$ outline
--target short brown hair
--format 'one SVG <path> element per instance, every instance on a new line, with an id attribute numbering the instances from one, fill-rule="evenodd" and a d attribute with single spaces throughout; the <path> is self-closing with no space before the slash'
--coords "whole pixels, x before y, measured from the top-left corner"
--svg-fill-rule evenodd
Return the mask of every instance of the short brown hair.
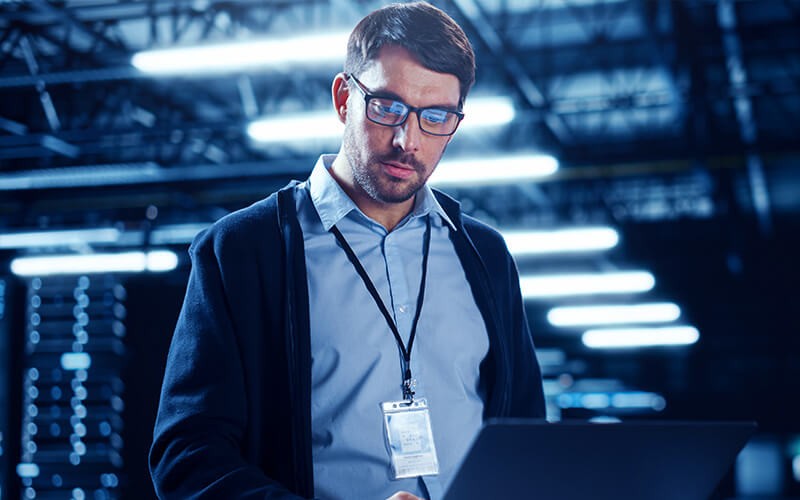
<path id="1" fill-rule="evenodd" d="M 453 19 L 444 12 L 426 2 L 416 2 L 405 4 L 391 4 L 374 11 L 361 20 L 349 36 L 347 55 L 344 67 L 346 73 L 358 76 L 365 70 L 369 62 L 377 58 L 381 48 L 386 45 L 397 45 L 407 50 L 426 68 L 439 73 L 452 74 L 458 78 L 460 85 L 460 97 L 459 104 L 463 106 L 464 101 L 475 80 L 475 61 L 473 49 L 463 30 Z"/>

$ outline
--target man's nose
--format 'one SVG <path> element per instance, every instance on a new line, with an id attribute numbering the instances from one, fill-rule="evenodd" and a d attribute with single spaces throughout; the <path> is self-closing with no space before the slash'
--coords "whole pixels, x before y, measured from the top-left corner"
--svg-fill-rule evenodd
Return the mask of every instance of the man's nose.
<path id="1" fill-rule="evenodd" d="M 423 133 L 419 127 L 419 120 L 416 111 L 411 111 L 403 125 L 395 127 L 395 131 L 393 139 L 393 146 L 401 149 L 407 152 L 415 152 L 419 149 Z"/>

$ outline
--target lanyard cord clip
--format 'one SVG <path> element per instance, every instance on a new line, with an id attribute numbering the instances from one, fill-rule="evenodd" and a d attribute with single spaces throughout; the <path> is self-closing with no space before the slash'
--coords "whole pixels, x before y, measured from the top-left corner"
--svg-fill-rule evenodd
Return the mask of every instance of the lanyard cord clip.
<path id="1" fill-rule="evenodd" d="M 412 378 L 410 368 L 406 368 L 405 375 L 403 383 L 403 399 L 406 400 L 408 405 L 411 405 L 414 401 L 415 390 L 417 385 L 417 380 L 414 378 Z"/>

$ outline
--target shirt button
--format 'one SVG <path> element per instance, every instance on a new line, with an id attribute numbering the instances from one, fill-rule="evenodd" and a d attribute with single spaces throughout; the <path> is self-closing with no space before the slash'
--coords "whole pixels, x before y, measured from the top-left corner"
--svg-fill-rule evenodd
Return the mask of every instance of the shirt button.
<path id="1" fill-rule="evenodd" d="M 399 312 L 402 313 L 406 313 L 407 311 L 407 306 L 403 305 L 400 305 L 398 308 Z"/>

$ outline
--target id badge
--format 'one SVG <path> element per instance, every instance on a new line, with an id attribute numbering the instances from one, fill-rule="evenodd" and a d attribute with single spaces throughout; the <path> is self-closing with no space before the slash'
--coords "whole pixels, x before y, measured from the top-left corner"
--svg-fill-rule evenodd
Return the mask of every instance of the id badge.
<path id="1" fill-rule="evenodd" d="M 381 404 L 384 418 L 385 437 L 391 461 L 393 479 L 398 479 L 428 475 L 437 475 L 440 471 L 432 431 L 428 406 L 426 399 L 417 399 L 410 404 L 406 401 L 385 402 Z"/>

